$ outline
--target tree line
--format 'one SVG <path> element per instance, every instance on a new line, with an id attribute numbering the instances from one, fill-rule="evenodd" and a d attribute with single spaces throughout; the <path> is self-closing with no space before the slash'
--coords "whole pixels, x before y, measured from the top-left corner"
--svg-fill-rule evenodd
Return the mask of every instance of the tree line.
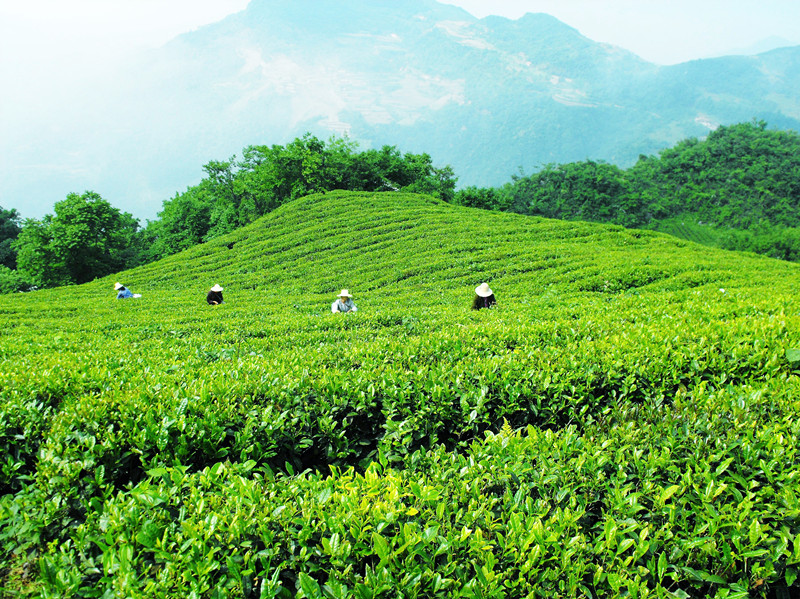
<path id="1" fill-rule="evenodd" d="M 246 146 L 239 160 L 235 156 L 223 161 L 210 161 L 203 168 L 205 175 L 200 183 L 164 202 L 157 218 L 141 228 L 132 215 L 117 209 L 95 192 L 73 193 L 54 205 L 54 214 L 21 222 L 15 210 L 0 210 L 0 293 L 80 283 L 163 258 L 246 225 L 290 200 L 311 194 L 337 190 L 364 191 L 398 191 L 429 194 L 449 202 L 454 199 L 456 179 L 451 167 L 436 167 L 428 154 L 401 153 L 394 145 L 360 151 L 357 143 L 346 138 L 332 138 L 327 143 L 310 134 L 284 145 Z"/>
<path id="2" fill-rule="evenodd" d="M 456 193 L 456 202 L 465 205 L 565 220 L 582 220 L 617 224 L 627 227 L 661 230 L 727 249 L 752 251 L 787 260 L 800 260 L 800 135 L 791 131 L 769 130 L 763 120 L 717 128 L 703 141 L 691 137 L 654 156 L 642 156 L 632 168 L 622 169 L 610 163 L 589 160 L 557 165 L 549 164 L 531 176 L 518 175 L 501 188 L 467 188 Z"/>
<path id="3" fill-rule="evenodd" d="M 728 249 L 752 251 L 787 260 L 800 260 L 800 134 L 768 129 L 763 120 L 717 128 L 704 140 L 689 138 L 655 156 L 643 156 L 628 170 L 599 160 L 547 165 L 534 175 L 515 174 L 507 184 L 496 188 L 467 187 L 456 192 L 452 167 L 436 167 L 428 154 L 401 153 L 394 145 L 360 151 L 357 143 L 346 138 L 332 138 L 326 142 L 308 134 L 285 145 L 246 146 L 241 157 L 206 163 L 202 182 L 164 202 L 159 217 L 142 227 L 129 213 L 121 212 L 96 193 L 70 194 L 55 206 L 53 215 L 21 222 L 17 211 L 0 209 L 0 293 L 78 283 L 163 258 L 246 225 L 288 201 L 306 195 L 340 189 L 354 191 L 397 191 L 425 193 L 459 205 L 567 220 L 584 220 L 665 231 L 688 239 Z"/>

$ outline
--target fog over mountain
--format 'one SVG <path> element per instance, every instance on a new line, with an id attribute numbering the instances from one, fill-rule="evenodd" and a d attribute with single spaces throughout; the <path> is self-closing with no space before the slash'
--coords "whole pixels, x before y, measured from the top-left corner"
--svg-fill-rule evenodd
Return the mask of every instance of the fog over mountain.
<path id="1" fill-rule="evenodd" d="M 763 53 L 780 48 L 790 47 L 795 45 L 789 40 L 783 37 L 777 36 L 770 36 L 759 40 L 747 46 L 741 46 L 729 49 L 724 55 L 754 55 Z"/>
<path id="2" fill-rule="evenodd" d="M 24 216 L 41 216 L 71 191 L 95 190 L 111 203 L 141 218 L 154 218 L 162 202 L 202 178 L 202 165 L 210 160 L 225 159 L 250 144 L 282 144 L 308 131 L 322 138 L 347 134 L 364 148 L 395 144 L 402 151 L 430 153 L 437 165 L 451 164 L 463 185 L 500 185 L 521 168 L 530 174 L 545 163 L 593 159 L 629 166 L 642 154 L 653 154 L 688 136 L 702 136 L 718 125 L 763 118 L 771 127 L 800 129 L 800 47 L 781 48 L 754 56 L 731 56 L 664 67 L 651 64 L 618 47 L 596 43 L 551 16 L 531 13 L 516 21 L 494 16 L 478 20 L 460 8 L 430 0 L 372 0 L 369 4 L 354 0 L 253 0 L 246 10 L 178 38 L 163 47 L 84 86 L 79 98 L 82 111 L 59 111 L 60 103 L 48 98 L 49 117 L 32 140 L 30 127 L 0 139 L 0 206 L 17 208 Z"/>

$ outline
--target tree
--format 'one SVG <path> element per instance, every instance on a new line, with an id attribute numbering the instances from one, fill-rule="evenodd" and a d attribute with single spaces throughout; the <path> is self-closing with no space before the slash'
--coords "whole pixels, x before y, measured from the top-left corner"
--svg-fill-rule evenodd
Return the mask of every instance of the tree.
<path id="1" fill-rule="evenodd" d="M 9 269 L 6 266 L 0 265 L 0 295 L 30 290 L 31 284 L 16 270 Z"/>
<path id="2" fill-rule="evenodd" d="M 12 247 L 19 234 L 21 229 L 19 225 L 19 215 L 15 209 L 5 210 L 0 205 L 0 265 L 4 266 L 12 270 L 16 268 L 16 252 Z"/>
<path id="3" fill-rule="evenodd" d="M 463 206 L 493 210 L 503 210 L 506 208 L 503 195 L 501 191 L 493 188 L 478 188 L 474 186 L 470 186 L 455 193 L 454 203 Z"/>
<path id="4" fill-rule="evenodd" d="M 241 161 L 234 156 L 225 161 L 210 161 L 203 168 L 207 176 L 197 185 L 165 202 L 158 221 L 149 222 L 141 237 L 148 240 L 142 254 L 151 259 L 165 257 L 194 245 L 220 236 L 249 223 L 289 201 L 307 195 L 335 190 L 364 191 L 401 191 L 432 194 L 446 201 L 454 200 L 456 179 L 450 166 L 436 168 L 428 154 L 402 154 L 395 146 L 385 146 L 378 150 L 357 151 L 358 143 L 347 138 L 332 137 L 327 143 L 308 133 L 284 145 L 254 145 L 244 148 Z"/>
<path id="5" fill-rule="evenodd" d="M 190 188 L 184 194 L 178 194 L 172 199 L 164 202 L 162 211 L 158 214 L 159 220 L 149 222 L 143 233 L 145 237 L 152 239 L 152 258 L 156 259 L 173 254 L 203 242 L 208 235 L 211 228 L 211 216 L 215 201 L 211 181 L 207 179 Z"/>
<path id="6" fill-rule="evenodd" d="M 430 155 L 409 153 L 403 154 L 394 146 L 385 145 L 379 150 L 368 150 L 357 155 L 351 163 L 351 167 L 355 172 L 347 177 L 351 184 L 346 188 L 356 191 L 399 191 L 434 195 L 445 201 L 450 202 L 454 199 L 456 179 L 450 165 L 440 168 L 434 167 Z"/>
<path id="7" fill-rule="evenodd" d="M 67 284 L 71 282 L 63 260 L 58 256 L 53 243 L 51 228 L 53 215 L 46 215 L 41 221 L 34 219 L 25 219 L 22 229 L 14 245 L 17 255 L 18 270 L 29 280 L 39 287 L 53 287 Z"/>
<path id="8" fill-rule="evenodd" d="M 38 285 L 48 287 L 73 283 L 83 283 L 139 263 L 139 249 L 137 237 L 138 223 L 129 213 L 122 213 L 95 192 L 87 191 L 83 195 L 69 194 L 66 199 L 54 205 L 55 215 L 47 215 L 40 221 L 33 219 L 26 220 L 15 244 L 18 254 L 18 268 L 24 276 Z"/>

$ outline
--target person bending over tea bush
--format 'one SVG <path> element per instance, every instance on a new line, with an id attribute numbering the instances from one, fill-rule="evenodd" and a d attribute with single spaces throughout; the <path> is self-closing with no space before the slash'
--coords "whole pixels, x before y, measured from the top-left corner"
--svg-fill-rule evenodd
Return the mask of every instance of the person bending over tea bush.
<path id="1" fill-rule="evenodd" d="M 484 282 L 475 289 L 476 294 L 472 304 L 472 310 L 479 310 L 485 308 L 490 308 L 496 305 L 496 300 L 492 290 L 487 283 Z"/>
<path id="2" fill-rule="evenodd" d="M 357 308 L 352 300 L 352 296 L 347 289 L 342 289 L 337 300 L 332 303 L 331 308 L 332 313 L 341 313 L 356 312 Z"/>
<path id="3" fill-rule="evenodd" d="M 116 299 L 137 298 L 141 298 L 141 294 L 134 294 L 121 283 L 117 282 L 114 287 L 117 292 Z"/>
<path id="4" fill-rule="evenodd" d="M 223 289 L 219 284 L 215 284 L 210 290 L 207 295 L 206 301 L 210 305 L 218 305 L 224 303 L 223 297 L 222 293 Z"/>

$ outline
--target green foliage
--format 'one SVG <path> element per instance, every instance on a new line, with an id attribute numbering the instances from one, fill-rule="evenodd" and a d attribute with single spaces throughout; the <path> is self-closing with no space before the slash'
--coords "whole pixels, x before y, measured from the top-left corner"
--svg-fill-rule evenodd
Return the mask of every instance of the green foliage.
<path id="1" fill-rule="evenodd" d="M 796 202 L 800 189 L 800 135 L 790 131 L 767 130 L 764 121 L 722 127 L 712 132 L 703 143 L 691 138 L 661 153 L 658 161 L 645 160 L 633 167 L 631 172 L 640 182 L 636 190 L 668 198 L 665 208 L 669 214 L 693 213 L 706 222 L 740 228 L 748 228 L 764 220 L 775 225 L 794 227 L 800 226 L 800 206 Z"/>
<path id="2" fill-rule="evenodd" d="M 769 130 L 763 121 L 717 128 L 703 142 L 692 137 L 661 153 L 658 157 L 644 156 L 631 168 L 624 170 L 606 163 L 589 161 L 547 166 L 535 175 L 513 177 L 513 181 L 496 192 L 502 199 L 494 204 L 516 212 L 562 219 L 605 222 L 640 228 L 645 227 L 668 232 L 696 241 L 723 248 L 758 252 L 782 259 L 795 260 L 800 256 L 800 203 L 800 135 L 790 131 Z M 471 196 L 488 194 L 490 190 L 471 191 Z"/>
<path id="3" fill-rule="evenodd" d="M 16 270 L 9 269 L 9 268 L 0 264 L 0 294 L 14 293 L 15 292 L 26 291 L 32 287 L 32 284 L 28 281 Z"/>
<path id="4" fill-rule="evenodd" d="M 514 176 L 514 182 L 507 191 L 510 196 L 508 203 L 513 211 L 522 213 L 562 219 L 610 222 L 625 225 L 633 224 L 630 207 L 625 199 L 627 183 L 623 172 L 616 166 L 601 162 L 587 161 L 559 166 L 547 166 L 535 176 L 529 178 Z"/>
<path id="5" fill-rule="evenodd" d="M 27 219 L 14 245 L 16 251 L 19 270 L 41 287 L 53 287 L 70 283 L 69 274 L 55 249 L 51 232 L 52 215 L 47 215 L 40 221 L 33 219 Z"/>
<path id="6" fill-rule="evenodd" d="M 345 138 L 332 138 L 327 144 L 309 133 L 283 146 L 247 146 L 238 162 L 234 156 L 225 161 L 212 161 L 204 166 L 207 177 L 199 184 L 165 202 L 158 220 L 149 224 L 146 236 L 154 240 L 149 254 L 152 259 L 167 256 L 197 244 L 223 235 L 253 221 L 288 201 L 314 193 L 323 193 L 334 190 L 369 191 L 398 191 L 430 194 L 446 201 L 453 200 L 456 180 L 451 167 L 435 168 L 428 154 L 402 154 L 394 145 L 358 152 L 356 143 Z"/>
<path id="7" fill-rule="evenodd" d="M 19 215 L 15 209 L 6 210 L 0 207 L 0 265 L 12 270 L 16 268 L 16 253 L 13 247 L 13 243 L 18 236 L 20 231 L 19 220 Z"/>
<path id="8" fill-rule="evenodd" d="M 21 230 L 19 226 L 19 215 L 15 209 L 6 210 L 0 207 L 0 294 L 12 293 L 26 290 L 31 287 L 31 283 L 21 274 L 16 271 L 17 255 L 15 244 Z"/>
<path id="9" fill-rule="evenodd" d="M 18 254 L 19 269 L 22 275 L 42 287 L 48 287 L 76 283 L 83 283 L 137 264 L 139 251 L 135 236 L 139 224 L 130 214 L 121 212 L 112 206 L 97 193 L 87 192 L 82 195 L 69 194 L 66 199 L 54 205 L 55 215 L 47 215 L 40 221 L 32 219 L 26 220 L 15 244 Z"/>
<path id="10" fill-rule="evenodd" d="M 155 261 L 158 257 L 173 254 L 203 242 L 209 232 L 211 224 L 211 215 L 214 204 L 214 193 L 210 179 L 205 179 L 199 184 L 189 189 L 182 194 L 176 194 L 173 199 L 165 201 L 158 220 L 149 222 L 143 233 L 145 237 L 152 240 L 147 262 Z"/>
<path id="11" fill-rule="evenodd" d="M 503 196 L 499 191 L 491 188 L 480 188 L 471 186 L 457 191 L 454 198 L 453 203 L 463 206 L 493 210 L 503 210 L 507 209 Z"/>
<path id="12" fill-rule="evenodd" d="M 144 295 L 139 301 L 116 302 L 109 278 L 65 290 L 48 290 L 0 298 L 0 311 L 9 321 L 0 336 L 0 588 L 56 597 L 395 597 L 519 597 L 768 597 L 796 593 L 800 523 L 796 440 L 800 431 L 800 306 L 798 265 L 710 249 L 653 232 L 476 210 L 413 194 L 332 192 L 295 200 L 231 234 L 119 275 Z M 501 301 L 493 310 L 470 311 L 473 288 L 489 281 Z M 332 315 L 328 305 L 344 285 L 354 293 L 358 314 Z M 210 308 L 203 299 L 211 282 L 224 284 L 226 304 Z"/>

